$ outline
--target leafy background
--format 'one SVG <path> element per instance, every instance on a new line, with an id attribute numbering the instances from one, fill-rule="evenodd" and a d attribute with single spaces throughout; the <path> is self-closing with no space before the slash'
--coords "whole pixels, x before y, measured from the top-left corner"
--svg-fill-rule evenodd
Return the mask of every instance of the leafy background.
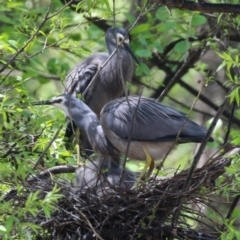
<path id="1" fill-rule="evenodd" d="M 209 144 L 200 161 L 202 166 L 211 156 L 230 144 L 238 145 L 240 120 L 238 105 L 240 101 L 239 94 L 239 15 L 185 11 L 142 1 L 131 1 L 125 0 L 113 2 L 107 0 L 59 1 L 61 0 L 43 1 L 36 0 L 20 1 L 1 0 L 0 13 L 0 118 L 1 122 L 0 127 L 0 189 L 2 196 L 15 187 L 20 194 L 24 190 L 22 183 L 29 175 L 57 165 L 76 164 L 76 151 L 70 152 L 65 149 L 62 139 L 64 131 L 62 130 L 48 150 L 45 149 L 55 133 L 65 121 L 65 117 L 60 111 L 47 107 L 30 107 L 29 103 L 34 100 L 47 99 L 60 93 L 64 90 L 63 81 L 68 71 L 84 58 L 97 51 L 106 51 L 105 40 L 105 32 L 107 28 L 114 25 L 126 28 L 134 26 L 131 32 L 131 46 L 141 63 L 136 69 L 132 82 L 127 84 L 131 94 L 139 94 L 160 99 L 163 103 L 190 114 L 190 118 L 204 126 L 209 126 L 219 107 L 225 99 L 229 99 L 229 104 L 215 128 L 213 135 L 215 142 Z M 38 197 L 38 192 L 30 194 L 23 210 L 10 202 L 4 202 L 0 207 L 0 235 L 5 239 L 32 239 L 40 227 L 29 222 L 21 222 L 22 217 L 29 214 L 36 216 L 38 212 L 43 210 L 47 217 L 54 208 L 54 204 L 60 197 L 56 188 L 41 201 Z M 168 158 L 160 175 L 171 175 L 177 168 L 183 169 L 190 164 L 196 151 L 195 144 L 188 144 L 180 147 Z M 238 161 L 234 161 L 234 166 L 227 168 L 228 176 L 234 176 L 230 185 L 220 193 L 220 201 L 229 200 L 231 190 L 238 191 L 239 180 Z M 240 209 L 235 209 L 232 221 L 226 223 L 228 231 L 222 235 L 231 239 L 239 236 L 237 218 Z M 139 162 L 129 161 L 127 166 L 134 171 L 139 170 Z M 71 184 L 74 179 L 74 174 L 64 174 L 60 176 Z M 36 167 L 36 162 L 40 162 Z"/>

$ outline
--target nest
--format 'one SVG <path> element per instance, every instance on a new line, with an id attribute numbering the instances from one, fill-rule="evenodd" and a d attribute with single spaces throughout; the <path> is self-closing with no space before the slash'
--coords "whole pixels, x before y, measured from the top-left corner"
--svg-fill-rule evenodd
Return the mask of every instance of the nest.
<path id="1" fill-rule="evenodd" d="M 107 184 L 96 187 L 73 187 L 66 183 L 58 182 L 57 183 L 63 196 L 57 203 L 56 210 L 52 212 L 51 217 L 47 219 L 43 212 L 39 213 L 37 217 L 29 216 L 29 219 L 24 219 L 40 225 L 43 229 L 43 233 L 37 237 L 38 240 L 43 239 L 65 240 L 68 239 L 102 239 L 106 240 L 111 239 L 196 239 L 218 239 L 219 235 L 216 229 L 220 229 L 221 226 L 211 225 L 212 220 L 205 215 L 203 209 L 209 207 L 216 211 L 210 199 L 216 189 L 215 180 L 225 172 L 224 168 L 231 164 L 231 158 L 227 158 L 223 156 L 219 156 L 201 168 L 195 170 L 191 180 L 189 190 L 183 193 L 182 190 L 186 180 L 189 170 L 185 170 L 167 179 L 151 179 L 151 181 L 141 188 L 131 190 L 123 187 L 114 186 L 111 184 Z M 64 166 L 66 167 L 57 167 L 41 173 L 27 181 L 25 185 L 26 189 L 26 195 L 18 196 L 14 190 L 10 192 L 5 196 L 5 201 L 12 199 L 23 205 L 29 192 L 40 190 L 41 192 L 40 197 L 44 197 L 53 187 L 57 182 L 49 177 L 60 172 L 73 172 L 76 168 Z M 181 207 L 180 216 L 176 214 L 180 206 Z M 188 221 L 190 218 L 192 225 Z"/>

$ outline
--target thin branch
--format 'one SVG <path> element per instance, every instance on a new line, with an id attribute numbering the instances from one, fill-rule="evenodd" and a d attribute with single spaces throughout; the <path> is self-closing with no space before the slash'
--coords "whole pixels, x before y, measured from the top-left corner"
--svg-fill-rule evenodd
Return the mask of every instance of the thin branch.
<path id="1" fill-rule="evenodd" d="M 179 76 L 183 70 L 184 68 L 185 70 L 186 66 L 188 66 L 194 56 L 191 56 L 188 60 L 183 63 L 182 65 L 177 71 L 172 78 L 168 83 L 167 85 L 161 93 L 159 97 L 158 97 L 156 101 L 161 101 L 173 85 L 175 81 L 179 78 Z"/>
<path id="2" fill-rule="evenodd" d="M 224 109 L 226 106 L 229 100 L 230 99 L 226 98 L 220 107 L 213 120 L 209 128 L 207 133 L 204 138 L 199 148 L 197 153 L 194 158 L 190 169 L 184 185 L 182 189 L 182 193 L 183 193 L 188 190 L 191 183 L 192 177 L 200 158 L 208 142 L 215 127 L 217 123 L 217 122 L 223 113 Z M 172 224 L 174 227 L 177 223 L 180 213 L 184 201 L 184 197 L 181 197 L 178 201 L 179 203 L 177 208 L 176 209 L 174 214 L 173 215 Z M 228 94 L 229 96 L 230 94 L 234 88 L 235 87 L 232 87 Z"/>
<path id="3" fill-rule="evenodd" d="M 40 162 L 42 161 L 43 157 L 46 153 L 50 147 L 57 137 L 63 126 L 62 124 L 57 131 L 55 133 L 53 137 L 44 150 L 39 157 L 37 161 L 33 167 L 33 170 L 35 170 Z"/>
<path id="4" fill-rule="evenodd" d="M 227 130 L 224 141 L 224 143 L 225 145 L 228 141 L 229 136 L 231 128 L 233 121 L 236 104 L 236 101 L 234 101 L 232 105 L 231 115 L 230 116 Z"/>
<path id="5" fill-rule="evenodd" d="M 240 195 L 237 195 L 234 199 L 231 205 L 227 215 L 226 218 L 226 220 L 230 219 L 231 216 L 238 203 L 240 199 Z M 221 228 L 221 231 L 224 231 L 225 225 L 223 224 Z"/>
<path id="6" fill-rule="evenodd" d="M 196 2 L 184 0 L 152 0 L 149 2 L 164 5 L 170 8 L 177 8 L 183 10 L 197 11 L 201 12 L 214 13 L 234 13 L 239 14 L 240 12 L 240 5 L 238 4 L 214 4 L 208 3 L 204 1 L 200 1 Z"/>
<path id="7" fill-rule="evenodd" d="M 7 67 L 12 64 L 20 53 L 24 51 L 24 50 L 33 40 L 39 32 L 45 23 L 49 18 L 50 11 L 52 3 L 52 1 L 51 1 L 45 16 L 43 20 L 35 32 L 29 39 L 18 51 L 7 63 L 3 65 L 4 66 L 0 69 L 0 73 Z M 2 82 L 0 84 L 1 85 L 4 80 L 2 80 Z"/>
<path id="8" fill-rule="evenodd" d="M 77 166 L 63 165 L 61 166 L 56 166 L 43 171 L 29 178 L 28 181 L 30 181 L 36 179 L 43 178 L 43 177 L 45 178 L 51 174 L 57 174 L 70 173 L 74 173 L 77 168 Z"/>
<path id="9" fill-rule="evenodd" d="M 202 94 L 200 94 L 199 99 L 205 103 L 210 107 L 216 111 L 219 109 L 218 106 L 205 96 Z M 199 94 L 198 93 L 198 91 L 188 84 L 181 79 L 180 78 L 179 83 L 180 85 L 192 94 L 195 95 Z M 229 119 L 230 117 L 231 119 L 231 113 L 229 111 L 225 110 L 224 109 L 223 116 Z M 240 126 L 240 120 L 234 116 L 233 117 L 233 122 L 239 126 Z"/>
<path id="10" fill-rule="evenodd" d="M 15 55 L 4 64 L 0 69 L 0 73 L 2 73 L 8 66 L 13 64 L 13 63 L 17 58 L 24 50 L 34 39 L 36 37 L 43 26 L 48 20 L 56 16 L 71 4 L 73 0 L 70 0 L 68 4 L 67 4 L 62 8 L 60 10 L 49 16 L 52 4 L 53 3 L 52 0 L 51 1 L 48 8 L 44 18 L 37 29 L 34 33 L 22 47 L 17 51 Z M 43 50 L 51 46 L 51 45 L 47 47 L 45 45 L 44 48 L 40 51 L 32 55 L 25 58 L 24 57 L 20 60 L 25 60 L 37 55 L 43 52 Z M 5 81 L 8 76 L 14 69 L 13 69 L 9 71 L 9 73 L 3 79 L 0 83 L 0 85 Z M 56 41 L 57 42 L 61 40 Z"/>
<path id="11" fill-rule="evenodd" d="M 137 113 L 141 98 L 143 90 L 143 88 L 142 88 L 140 93 L 139 96 L 136 108 L 134 112 L 133 111 L 133 115 L 131 123 L 131 127 L 128 138 L 127 148 L 125 154 L 124 160 L 123 167 L 120 178 L 119 185 L 120 186 L 122 181 L 125 170 L 127 158 L 130 146 L 132 133 L 134 125 L 136 114 Z M 130 105 L 129 106 L 130 108 Z"/>

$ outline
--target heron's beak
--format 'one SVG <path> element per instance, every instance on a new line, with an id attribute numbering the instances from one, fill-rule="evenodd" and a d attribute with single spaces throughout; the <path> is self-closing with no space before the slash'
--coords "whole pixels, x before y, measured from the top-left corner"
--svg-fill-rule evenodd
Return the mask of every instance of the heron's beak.
<path id="1" fill-rule="evenodd" d="M 135 60 L 138 65 L 140 64 L 137 58 L 133 52 L 128 44 L 124 43 L 123 44 L 126 49 L 130 54 L 134 60 Z"/>
<path id="2" fill-rule="evenodd" d="M 54 104 L 54 100 L 44 100 L 46 101 L 33 102 L 30 104 L 34 106 L 35 105 L 53 105 Z"/>

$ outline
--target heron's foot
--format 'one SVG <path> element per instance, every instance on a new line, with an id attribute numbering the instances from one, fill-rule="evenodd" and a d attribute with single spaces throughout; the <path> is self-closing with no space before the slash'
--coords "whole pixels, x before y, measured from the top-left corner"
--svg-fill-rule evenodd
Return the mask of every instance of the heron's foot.
<path id="1" fill-rule="evenodd" d="M 134 190 L 138 191 L 145 188 L 148 181 L 149 177 L 147 177 L 147 174 L 143 174 L 145 175 L 143 176 L 140 175 L 132 187 L 131 190 Z"/>
<path id="2" fill-rule="evenodd" d="M 142 181 L 136 181 L 132 187 L 131 190 L 137 192 L 139 192 L 139 190 L 143 189 L 144 185 L 143 186 Z"/>

